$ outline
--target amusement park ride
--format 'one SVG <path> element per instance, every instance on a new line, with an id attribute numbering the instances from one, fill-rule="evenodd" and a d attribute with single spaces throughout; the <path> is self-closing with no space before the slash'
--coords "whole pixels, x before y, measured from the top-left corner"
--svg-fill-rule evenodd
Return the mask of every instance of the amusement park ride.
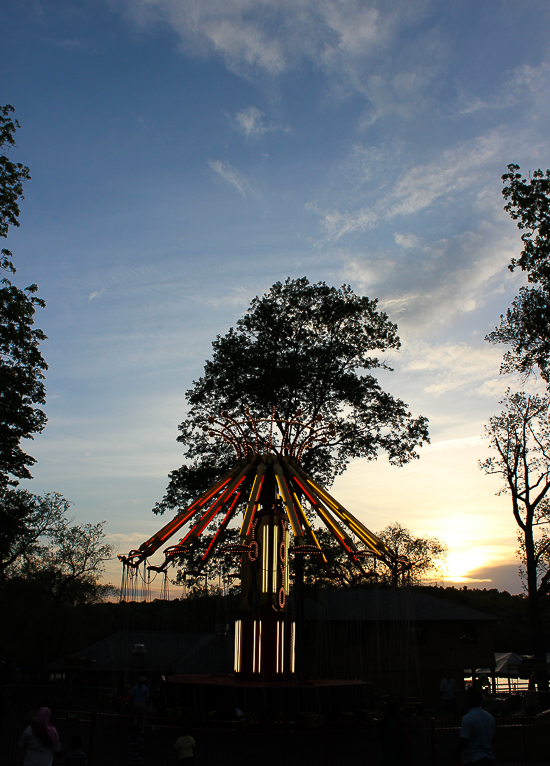
<path id="1" fill-rule="evenodd" d="M 119 557 L 125 570 L 136 571 L 142 564 L 145 571 L 166 572 L 168 567 L 186 559 L 188 570 L 202 571 L 216 551 L 234 554 L 240 558 L 241 576 L 240 618 L 235 625 L 234 671 L 238 680 L 281 681 L 291 679 L 295 673 L 295 620 L 288 608 L 289 582 L 289 552 L 296 556 L 315 555 L 330 574 L 330 566 L 306 513 L 306 507 L 320 519 L 353 563 L 367 576 L 375 574 L 364 565 L 377 560 L 390 567 L 394 577 L 404 573 L 411 567 L 407 558 L 398 556 L 304 471 L 300 463 L 304 452 L 319 444 L 325 444 L 337 433 L 333 424 L 325 423 L 321 415 L 307 419 L 299 409 L 291 419 L 278 419 L 274 410 L 270 418 L 254 418 L 246 408 L 244 418 L 239 420 L 222 411 L 220 417 L 209 416 L 203 427 L 206 436 L 224 440 L 236 453 L 236 463 L 191 504 L 137 549 Z M 164 560 L 158 567 L 148 563 L 149 558 L 192 519 L 191 527 L 178 543 L 164 549 Z M 198 556 L 196 547 L 200 537 L 214 520 L 221 521 L 206 551 Z M 242 509 L 238 544 L 222 544 L 228 526 Z"/>

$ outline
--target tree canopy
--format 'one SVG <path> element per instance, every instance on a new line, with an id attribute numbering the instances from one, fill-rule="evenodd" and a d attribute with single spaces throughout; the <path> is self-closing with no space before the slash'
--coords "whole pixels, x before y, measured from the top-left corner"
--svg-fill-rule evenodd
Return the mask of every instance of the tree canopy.
<path id="1" fill-rule="evenodd" d="M 342 548 L 334 543 L 334 538 L 324 529 L 316 530 L 316 535 L 328 560 L 331 571 L 330 576 L 316 556 L 311 556 L 304 566 L 305 582 L 311 585 L 315 584 L 322 587 L 355 587 L 367 585 L 401 585 L 422 584 L 428 581 L 436 582 L 443 577 L 448 548 L 442 540 L 425 536 L 418 536 L 398 522 L 392 522 L 375 534 L 398 556 L 406 556 L 410 563 L 410 569 L 397 583 L 392 570 L 384 566 L 378 566 L 374 558 L 369 564 L 368 559 L 359 569 Z"/>
<path id="2" fill-rule="evenodd" d="M 100 582 L 105 563 L 115 555 L 113 546 L 105 542 L 104 526 L 105 522 L 77 524 L 69 517 L 70 503 L 59 493 L 50 493 L 40 496 L 21 489 L 8 489 L 0 493 L 0 590 L 14 588 L 14 583 L 23 580 L 54 604 L 66 604 L 89 603 L 101 600 L 115 591 L 112 585 L 105 585 Z"/>
<path id="3" fill-rule="evenodd" d="M 155 508 L 156 512 L 185 507 L 234 461 L 233 453 L 226 444 L 209 441 L 207 419 L 224 411 L 235 417 L 245 418 L 245 408 L 255 418 L 268 418 L 275 408 L 278 418 L 287 419 L 301 410 L 304 418 L 323 417 L 334 426 L 327 440 L 304 453 L 302 460 L 305 470 L 329 486 L 353 458 L 375 459 L 382 450 L 393 464 L 401 465 L 418 456 L 417 448 L 428 440 L 427 419 L 421 416 L 413 417 L 404 402 L 383 390 L 373 374 L 377 369 L 392 369 L 377 355 L 400 347 L 397 328 L 377 306 L 377 301 L 356 295 L 347 284 L 338 289 L 321 282 L 313 284 L 304 278 L 275 283 L 265 295 L 253 299 L 248 310 L 227 333 L 214 341 L 212 358 L 206 362 L 203 375 L 185 395 L 189 408 L 185 420 L 180 424 L 178 440 L 184 445 L 185 465 L 170 474 L 170 481 L 165 497 Z"/>
<path id="4" fill-rule="evenodd" d="M 500 326 L 486 337 L 491 343 L 505 343 L 511 347 L 504 357 L 502 372 L 518 371 L 525 374 L 538 367 L 544 380 L 550 384 L 550 170 L 536 170 L 528 180 L 521 176 L 518 165 L 509 164 L 507 173 L 502 176 L 504 187 L 502 192 L 507 203 L 504 208 L 510 215 L 522 232 L 523 249 L 519 258 L 513 258 L 508 268 L 513 272 L 517 267 L 526 273 L 529 285 L 521 288 L 511 307 L 501 318 Z"/>
<path id="5" fill-rule="evenodd" d="M 41 299 L 35 296 L 37 285 L 31 285 L 24 289 L 19 289 L 5 276 L 0 281 L 0 488 L 17 484 L 17 478 L 32 478 L 29 469 L 36 460 L 21 449 L 21 439 L 31 439 L 45 427 L 47 417 L 37 405 L 45 404 L 44 372 L 48 368 L 39 350 L 39 345 L 46 337 L 42 331 L 34 327 L 34 317 L 36 309 L 45 305 Z M 0 237 L 7 237 L 9 226 L 18 226 L 19 207 L 18 202 L 22 197 L 23 181 L 30 178 L 28 168 L 19 163 L 12 162 L 5 154 L 0 154 Z M 15 146 L 15 131 L 20 125 L 12 116 L 13 108 L 8 105 L 0 108 L 0 148 Z M 16 274 L 10 250 L 1 249 L 0 268 L 8 273 Z"/>

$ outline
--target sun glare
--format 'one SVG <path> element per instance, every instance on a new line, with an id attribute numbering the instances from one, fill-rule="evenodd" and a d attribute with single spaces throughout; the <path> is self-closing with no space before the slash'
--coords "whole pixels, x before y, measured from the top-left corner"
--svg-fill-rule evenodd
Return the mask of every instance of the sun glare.
<path id="1" fill-rule="evenodd" d="M 481 567 L 490 565 L 489 559 L 482 554 L 479 550 L 465 550 L 450 552 L 447 559 L 447 575 L 444 579 L 459 582 L 467 582 L 469 573 L 481 568 Z"/>

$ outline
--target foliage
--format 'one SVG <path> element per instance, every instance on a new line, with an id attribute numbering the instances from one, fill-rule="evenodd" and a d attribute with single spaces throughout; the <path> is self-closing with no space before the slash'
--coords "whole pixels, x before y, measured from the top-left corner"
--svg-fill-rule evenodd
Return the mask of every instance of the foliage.
<path id="1" fill-rule="evenodd" d="M 215 533 L 200 536 L 193 551 L 193 559 L 184 563 L 182 559 L 181 566 L 177 571 L 175 583 L 179 585 L 185 585 L 188 597 L 197 597 L 205 595 L 224 594 L 234 594 L 240 591 L 240 566 L 239 559 L 234 553 L 228 552 L 221 553 L 218 549 L 206 566 L 199 571 L 194 569 L 193 560 L 197 561 L 205 553 L 211 542 Z M 238 529 L 229 528 L 224 531 L 223 539 L 219 547 L 230 544 L 235 544 L 239 542 Z"/>
<path id="2" fill-rule="evenodd" d="M 506 353 L 503 361 L 502 372 L 518 371 L 527 374 L 537 365 L 545 381 L 550 384 L 550 170 L 536 170 L 529 180 L 522 178 L 517 165 L 509 164 L 507 173 L 501 177 L 505 184 L 502 194 L 507 201 L 505 208 L 522 232 L 523 249 L 519 258 L 513 258 L 508 268 L 513 271 L 518 267 L 527 274 L 530 287 L 522 287 L 512 306 L 501 318 L 500 326 L 486 337 L 491 343 L 507 343 L 512 349 Z"/>
<path id="3" fill-rule="evenodd" d="M 46 423 L 46 415 L 36 405 L 45 404 L 44 372 L 47 366 L 39 350 L 39 343 L 47 338 L 42 331 L 33 327 L 36 307 L 44 307 L 44 302 L 35 296 L 36 284 L 21 290 L 5 277 L 0 280 L 0 488 L 18 484 L 17 479 L 31 477 L 28 467 L 34 464 L 35 460 L 20 448 L 21 439 L 32 439 L 33 435 L 42 431 Z M 19 207 L 18 200 L 23 197 L 22 182 L 30 178 L 28 168 L 19 163 L 13 163 L 4 153 L 0 157 L 0 237 L 6 237 L 10 226 L 18 226 Z M 20 124 L 10 116 L 14 109 L 9 105 L 0 108 L 0 148 L 15 146 L 14 132 Z M 0 260 L 0 267 L 14 275 L 15 271 L 11 252 L 3 248 Z"/>
<path id="4" fill-rule="evenodd" d="M 244 420 L 246 406 L 254 418 L 269 418 L 274 408 L 279 418 L 289 418 L 301 410 L 305 419 L 321 416 L 336 427 L 326 443 L 318 445 L 303 454 L 302 463 L 305 470 L 327 485 L 355 458 L 375 459 L 380 450 L 385 451 L 393 464 L 400 465 L 417 456 L 417 447 L 428 440 L 427 421 L 424 417 L 413 418 L 404 403 L 383 391 L 373 374 L 376 369 L 391 369 L 375 354 L 400 348 L 397 328 L 384 313 L 377 310 L 377 302 L 357 295 L 346 285 L 338 289 L 321 282 L 313 285 L 305 278 L 275 283 L 265 295 L 254 298 L 247 312 L 226 335 L 217 337 L 213 344 L 213 356 L 206 363 L 203 375 L 185 395 L 190 409 L 181 425 L 178 440 L 184 445 L 186 464 L 172 472 L 165 498 L 154 508 L 157 513 L 184 507 L 234 462 L 230 446 L 208 439 L 207 417 L 225 412 Z"/>
<path id="5" fill-rule="evenodd" d="M 19 227 L 18 219 L 20 211 L 18 203 L 19 199 L 23 199 L 23 181 L 30 179 L 29 168 L 19 163 L 15 163 L 2 153 L 0 157 L 0 237 L 7 237 L 9 226 Z M 18 121 L 11 116 L 15 109 L 10 105 L 0 106 L 0 148 L 7 147 L 12 147 L 16 146 L 15 137 L 16 129 L 20 127 Z M 2 251 L 3 258 L 10 258 L 10 253 Z M 7 266 L 3 261 L 2 265 Z"/>
<path id="6" fill-rule="evenodd" d="M 21 576 L 28 580 L 35 580 L 54 603 L 72 604 L 98 602 L 115 595 L 117 591 L 111 584 L 101 584 L 100 579 L 104 571 L 104 564 L 114 557 L 114 547 L 105 542 L 104 521 L 96 524 L 88 523 L 70 526 L 64 525 L 57 528 L 49 535 L 45 545 L 38 546 L 31 555 L 25 555 L 21 567 Z"/>
<path id="7" fill-rule="evenodd" d="M 409 559 L 411 566 L 406 578 L 407 584 L 418 583 L 429 580 L 436 581 L 441 579 L 445 570 L 445 564 L 448 548 L 446 544 L 439 539 L 426 536 L 418 537 L 408 529 L 404 527 L 398 522 L 393 522 L 377 533 L 390 549 L 399 556 L 405 556 Z"/>
<path id="8" fill-rule="evenodd" d="M 99 583 L 105 564 L 115 553 L 112 545 L 105 543 L 104 523 L 72 525 L 72 520 L 67 515 L 71 504 L 59 494 L 53 493 L 40 497 L 23 490 L 6 490 L 0 496 L 0 584 L 5 587 L 16 580 L 23 580 L 34 585 L 41 595 L 55 604 L 73 604 L 100 601 L 114 593 L 113 586 Z"/>
<path id="9" fill-rule="evenodd" d="M 523 231 L 522 238 L 524 248 L 519 259 L 512 259 L 509 269 L 513 270 L 518 267 L 527 272 L 529 282 L 546 284 L 550 283 L 550 171 L 535 170 L 528 182 L 518 172 L 520 166 L 509 164 L 508 173 L 503 175 L 502 179 L 506 184 L 502 192 L 504 198 L 508 201 L 504 209 L 509 213 L 513 220 L 518 221 L 517 227 Z"/>
<path id="10" fill-rule="evenodd" d="M 349 588 L 367 585 L 393 584 L 393 571 L 373 560 L 366 559 L 361 568 L 351 560 L 342 548 L 335 543 L 334 539 L 328 530 L 321 529 L 314 532 L 328 560 L 331 573 L 327 572 L 316 556 L 309 557 L 304 566 L 304 580 L 307 585 L 317 585 L 321 587 L 344 587 Z M 447 553 L 447 547 L 445 543 L 435 538 L 417 536 L 398 522 L 393 522 L 376 534 L 399 556 L 408 556 L 412 566 L 402 585 L 418 584 L 429 580 L 435 581 L 441 578 Z"/>
<path id="11" fill-rule="evenodd" d="M 4 582 L 20 566 L 20 562 L 26 557 L 32 557 L 40 545 L 40 540 L 55 534 L 55 531 L 64 525 L 70 505 L 67 500 L 57 493 L 46 494 L 41 497 L 24 490 L 5 490 L 0 495 L 0 582 Z"/>
<path id="12" fill-rule="evenodd" d="M 549 416 L 550 398 L 531 395 L 522 392 L 512 393 L 508 390 L 501 404 L 505 406 L 500 414 L 490 418 L 485 430 L 491 448 L 498 454 L 480 462 L 480 466 L 486 473 L 500 476 L 505 482 L 500 492 L 511 495 L 513 513 L 518 529 L 522 562 L 525 575 L 525 587 L 529 600 L 529 609 L 532 633 L 537 655 L 541 658 L 545 651 L 542 631 L 541 612 L 544 600 L 550 591 L 550 570 L 548 566 L 548 548 L 547 533 L 544 526 L 550 522 L 548 514 L 548 493 L 550 489 L 550 429 Z"/>
<path id="13" fill-rule="evenodd" d="M 444 598 L 456 603 L 493 615 L 497 618 L 493 626 L 495 645 L 495 651 L 502 652 L 512 651 L 521 654 L 533 654 L 532 639 L 529 626 L 528 601 L 524 595 L 518 594 L 512 595 L 506 591 L 499 591 L 494 588 L 488 589 L 473 588 L 466 586 L 459 588 L 453 586 L 439 587 L 435 586 L 429 587 L 424 586 L 424 590 L 439 598 Z"/>

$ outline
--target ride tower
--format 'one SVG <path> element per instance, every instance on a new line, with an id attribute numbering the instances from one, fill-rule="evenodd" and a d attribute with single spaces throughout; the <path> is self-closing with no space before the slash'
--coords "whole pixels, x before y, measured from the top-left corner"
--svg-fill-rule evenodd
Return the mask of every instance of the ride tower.
<path id="1" fill-rule="evenodd" d="M 285 678 L 295 673 L 295 622 L 288 608 L 289 584 L 289 524 L 283 503 L 278 495 L 274 464 L 268 460 L 265 467 L 258 508 L 246 537 L 246 548 L 241 557 L 241 592 L 239 617 L 235 627 L 235 673 L 241 678 L 251 680 L 260 677 L 270 681 Z"/>
<path id="2" fill-rule="evenodd" d="M 234 672 L 241 681 L 281 682 L 292 678 L 296 671 L 295 657 L 296 627 L 294 616 L 289 609 L 289 556 L 315 556 L 330 574 L 330 567 L 308 516 L 319 519 L 356 567 L 367 577 L 375 575 L 375 563 L 380 562 L 390 567 L 395 578 L 410 569 L 408 558 L 397 555 L 303 470 L 301 461 L 305 451 L 327 443 L 337 433 L 334 425 L 325 422 L 320 413 L 306 418 L 300 408 L 292 418 L 278 418 L 274 409 L 270 418 L 254 418 L 246 407 L 242 418 L 234 417 L 223 411 L 219 417 L 209 415 L 202 427 L 208 437 L 222 440 L 233 448 L 236 458 L 234 465 L 192 503 L 136 550 L 118 557 L 124 566 L 121 599 L 125 599 L 125 579 L 136 575 L 142 565 L 144 581 L 151 571 L 166 574 L 169 567 L 183 562 L 188 573 L 202 574 L 216 552 L 234 554 L 240 558 L 241 593 L 239 618 L 235 626 Z M 150 564 L 148 559 L 189 522 L 191 526 L 178 543 L 164 549 L 164 561 L 159 565 Z M 238 543 L 223 544 L 229 524 L 242 513 Z M 216 520 L 219 526 L 205 551 L 199 551 L 200 536 Z"/>

